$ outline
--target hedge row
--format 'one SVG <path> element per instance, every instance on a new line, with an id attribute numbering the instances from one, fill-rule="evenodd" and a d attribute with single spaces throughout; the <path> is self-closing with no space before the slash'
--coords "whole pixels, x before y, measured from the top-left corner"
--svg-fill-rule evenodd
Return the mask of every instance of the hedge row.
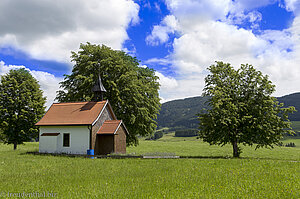
<path id="1" fill-rule="evenodd" d="M 197 136 L 198 134 L 198 130 L 194 129 L 187 129 L 185 130 L 179 130 L 175 131 L 175 137 L 190 137 Z"/>

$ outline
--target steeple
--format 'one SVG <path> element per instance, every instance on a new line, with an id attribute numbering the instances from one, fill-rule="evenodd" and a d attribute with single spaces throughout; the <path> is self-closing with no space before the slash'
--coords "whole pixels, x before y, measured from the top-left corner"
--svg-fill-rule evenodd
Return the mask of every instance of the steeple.
<path id="1" fill-rule="evenodd" d="M 103 101 L 103 95 L 106 91 L 107 92 L 103 85 L 101 81 L 101 77 L 99 72 L 98 77 L 97 81 L 96 81 L 94 86 L 93 86 L 92 90 L 94 93 L 94 101 Z"/>

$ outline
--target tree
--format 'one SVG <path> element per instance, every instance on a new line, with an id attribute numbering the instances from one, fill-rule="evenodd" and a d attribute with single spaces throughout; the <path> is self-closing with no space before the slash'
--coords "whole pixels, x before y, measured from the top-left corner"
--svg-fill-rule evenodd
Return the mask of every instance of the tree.
<path id="1" fill-rule="evenodd" d="M 275 97 L 270 96 L 275 92 L 275 87 L 269 79 L 267 75 L 264 76 L 261 72 L 256 70 L 252 65 L 243 65 L 236 71 L 230 64 L 216 61 L 216 65 L 211 65 L 208 69 L 211 73 L 205 79 L 204 96 L 210 96 L 208 103 L 210 107 L 207 111 L 199 114 L 200 126 L 199 136 L 206 142 L 213 144 L 217 144 L 222 146 L 228 143 L 233 144 L 233 157 L 240 157 L 241 150 L 239 144 L 250 145 L 256 144 L 256 149 L 262 147 L 269 147 L 273 148 L 273 145 L 279 145 L 280 141 L 284 133 L 292 133 L 288 117 L 288 113 L 295 111 L 294 107 L 283 108 L 283 103 L 279 104 Z"/>
<path id="2" fill-rule="evenodd" d="M 78 53 L 72 51 L 72 61 L 75 62 L 71 75 L 65 75 L 65 79 L 60 83 L 60 87 L 65 90 L 58 91 L 57 98 L 59 102 L 89 101 L 94 98 L 94 94 L 91 90 L 97 79 L 100 73 L 102 82 L 107 92 L 105 93 L 104 98 L 109 100 L 115 113 L 118 118 L 123 120 L 130 134 L 127 138 L 127 145 L 138 144 L 137 134 L 144 136 L 153 134 L 156 128 L 156 124 L 155 120 L 160 109 L 159 88 L 158 78 L 153 69 L 139 67 L 139 61 L 124 52 L 112 49 L 103 45 L 93 45 L 89 43 L 85 44 L 81 44 Z"/>
<path id="3" fill-rule="evenodd" d="M 45 110 L 45 106 L 44 106 L 46 99 L 42 96 L 42 92 L 39 85 L 37 80 L 25 69 L 19 69 L 17 70 L 10 70 L 8 74 L 2 76 L 0 86 L 0 127 L 2 132 L 1 139 L 4 143 L 9 144 L 14 144 L 14 150 L 16 149 L 18 144 L 21 144 L 26 141 L 29 141 L 38 137 L 38 128 L 34 126 L 37 121 L 43 116 Z"/>

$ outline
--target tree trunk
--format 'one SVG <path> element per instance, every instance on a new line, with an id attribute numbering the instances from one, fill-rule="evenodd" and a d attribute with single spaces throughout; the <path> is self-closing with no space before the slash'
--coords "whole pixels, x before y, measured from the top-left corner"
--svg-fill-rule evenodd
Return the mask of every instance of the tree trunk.
<path id="1" fill-rule="evenodd" d="M 238 146 L 237 141 L 233 141 L 232 143 L 233 147 L 233 157 L 235 157 L 239 158 L 240 156 L 240 152 Z"/>
<path id="2" fill-rule="evenodd" d="M 18 149 L 17 148 L 17 142 L 14 142 L 14 150 Z"/>

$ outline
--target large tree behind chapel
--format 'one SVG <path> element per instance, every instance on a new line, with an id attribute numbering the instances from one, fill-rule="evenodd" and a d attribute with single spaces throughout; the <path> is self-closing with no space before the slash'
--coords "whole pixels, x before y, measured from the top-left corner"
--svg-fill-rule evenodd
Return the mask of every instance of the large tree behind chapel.
<path id="1" fill-rule="evenodd" d="M 74 65 L 71 75 L 65 75 L 65 79 L 59 84 L 63 90 L 58 91 L 57 98 L 59 102 L 91 101 L 95 97 L 92 88 L 100 74 L 104 86 L 107 91 L 104 96 L 104 99 L 108 99 L 118 119 L 123 119 L 130 134 L 127 138 L 127 145 L 138 144 L 137 134 L 143 136 L 152 134 L 156 128 L 156 124 L 155 120 L 160 109 L 159 88 L 158 78 L 153 69 L 139 67 L 139 61 L 135 58 L 122 51 L 112 49 L 104 45 L 94 45 L 89 43 L 85 44 L 81 44 L 79 52 L 73 52 L 71 57 Z"/>
<path id="2" fill-rule="evenodd" d="M 242 65 L 239 69 L 235 70 L 229 63 L 217 62 L 209 67 L 210 74 L 205 79 L 204 96 L 210 96 L 208 103 L 210 107 L 207 111 L 199 114 L 200 126 L 200 136 L 205 141 L 211 144 L 216 144 L 220 145 L 231 144 L 233 147 L 233 157 L 239 157 L 241 152 L 240 144 L 247 145 L 251 145 L 256 144 L 256 149 L 260 147 L 272 147 L 279 144 L 281 139 L 285 133 L 292 133 L 288 117 L 288 113 L 295 111 L 294 107 L 283 108 L 283 104 L 280 104 L 272 95 L 275 91 L 275 87 L 269 79 L 267 75 L 263 75 L 260 71 L 256 70 L 252 65 Z"/>
<path id="3" fill-rule="evenodd" d="M 17 70 L 10 70 L 8 74 L 1 76 L 0 91 L 0 126 L 1 132 L 0 139 L 5 143 L 14 145 L 14 149 L 16 149 L 18 144 L 22 144 L 24 142 L 29 141 L 38 137 L 38 129 L 34 126 L 37 121 L 43 116 L 45 109 L 45 104 L 46 98 L 43 97 L 42 92 L 39 85 L 37 80 L 25 69 L 19 69 Z"/>

